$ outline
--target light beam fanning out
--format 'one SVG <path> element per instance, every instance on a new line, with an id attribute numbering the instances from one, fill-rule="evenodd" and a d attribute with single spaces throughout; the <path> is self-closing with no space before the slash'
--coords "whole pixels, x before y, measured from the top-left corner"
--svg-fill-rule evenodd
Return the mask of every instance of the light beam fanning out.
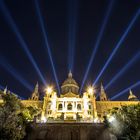
<path id="1" fill-rule="evenodd" d="M 74 63 L 75 47 L 77 30 L 77 26 L 78 12 L 78 0 L 68 0 L 68 30 L 69 28 L 68 33 L 68 48 L 69 46 L 68 53 L 68 72 L 70 69 L 72 73 L 73 71 Z"/>
<path id="2" fill-rule="evenodd" d="M 105 89 L 109 88 L 121 75 L 125 73 L 128 69 L 129 68 L 140 58 L 140 52 L 138 52 L 125 66 L 115 75 L 112 79 L 105 87 Z"/>
<path id="3" fill-rule="evenodd" d="M 25 87 L 30 91 L 34 90 L 33 89 L 33 87 L 19 74 L 17 70 L 12 67 L 5 59 L 1 58 L 0 61 L 0 65 L 8 72 L 17 80 Z"/>
<path id="4" fill-rule="evenodd" d="M 17 38 L 17 39 L 19 42 L 23 50 L 24 50 L 30 61 L 33 65 L 37 73 L 41 79 L 44 85 L 45 83 L 46 85 L 46 82 L 42 74 L 41 73 L 41 72 L 38 67 L 33 57 L 28 48 L 26 43 L 23 38 L 19 30 L 10 14 L 8 10 L 3 1 L 4 0 L 1 0 L 0 3 L 0 9 L 4 16 L 7 22 L 10 26 L 12 30 L 15 34 Z"/>
<path id="5" fill-rule="evenodd" d="M 57 87 L 59 94 L 60 94 L 59 82 L 57 76 L 54 64 L 51 52 L 48 40 L 47 33 L 45 29 L 44 22 L 43 24 L 43 19 L 41 15 L 41 10 L 40 12 L 39 4 L 37 0 L 35 0 L 35 5 L 38 17 L 39 18 L 39 22 L 41 26 L 42 32 L 44 37 L 45 43 L 47 49 L 51 64 L 53 72 Z"/>
<path id="6" fill-rule="evenodd" d="M 111 100 L 113 100 L 117 98 L 127 92 L 131 89 L 135 88 L 140 85 L 140 81 L 138 81 L 138 82 L 128 87 L 122 91 L 118 93 L 114 94 L 116 95 L 112 97 Z"/>
<path id="7" fill-rule="evenodd" d="M 96 42 L 94 46 L 94 49 L 93 49 L 91 57 L 86 70 L 84 77 L 82 81 L 82 84 L 80 90 L 80 94 L 82 90 L 85 82 L 87 78 L 89 71 L 95 57 L 97 51 L 100 44 L 101 39 L 103 35 L 106 25 L 110 16 L 111 11 L 114 3 L 114 0 L 111 0 L 108 6 L 106 14 L 103 20 L 102 25 L 100 29 L 99 34 L 98 34 Z"/>
<path id="8" fill-rule="evenodd" d="M 130 30 L 138 18 L 140 14 L 140 9 L 138 9 L 138 10 L 133 18 L 125 31 L 119 41 L 115 47 L 115 48 L 109 57 L 102 69 L 96 79 L 93 84 L 94 86 L 98 81 L 100 77 L 101 77 L 103 73 L 106 69 L 107 67 L 110 63 L 113 57 L 116 53 L 117 51 L 120 47 L 122 43 L 125 39 L 127 35 L 130 31 Z"/>

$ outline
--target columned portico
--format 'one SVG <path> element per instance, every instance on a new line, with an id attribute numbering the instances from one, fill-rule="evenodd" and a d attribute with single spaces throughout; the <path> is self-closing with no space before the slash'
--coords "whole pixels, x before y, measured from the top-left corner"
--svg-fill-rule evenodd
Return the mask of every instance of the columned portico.
<path id="1" fill-rule="evenodd" d="M 72 73 L 70 73 L 69 72 L 68 77 L 64 82 L 61 87 L 61 93 L 59 98 L 53 90 L 50 92 L 46 92 L 46 95 L 44 99 L 44 104 L 43 113 L 47 120 L 51 119 L 56 120 L 62 119 L 65 120 L 77 120 L 86 121 L 93 120 L 93 105 L 95 100 L 93 100 L 94 93 L 93 91 L 89 93 L 88 91 L 83 94 L 83 96 L 79 96 L 81 95 L 77 92 L 79 91 L 79 87 L 75 80 L 72 77 Z M 47 107 L 50 106 L 52 107 Z M 45 110 L 47 111 L 44 111 Z"/>

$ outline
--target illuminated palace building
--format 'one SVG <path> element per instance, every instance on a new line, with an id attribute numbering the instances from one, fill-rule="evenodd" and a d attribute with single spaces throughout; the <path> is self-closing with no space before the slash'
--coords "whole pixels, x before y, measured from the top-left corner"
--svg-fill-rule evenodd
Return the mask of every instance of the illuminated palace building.
<path id="1" fill-rule="evenodd" d="M 85 92 L 81 95 L 80 93 L 79 95 L 79 87 L 77 83 L 74 79 L 73 79 L 71 71 L 68 75 L 68 77 L 63 83 L 61 87 L 61 93 L 59 97 L 58 95 L 53 88 L 54 87 L 48 87 L 45 92 L 45 94 L 43 100 L 39 100 L 39 97 L 38 84 L 37 84 L 33 93 L 32 94 L 31 98 L 27 100 L 22 100 L 22 103 L 26 106 L 33 106 L 41 109 L 42 110 L 41 117 L 41 121 L 45 121 L 43 122 L 49 121 L 53 122 L 58 121 L 71 121 L 90 122 L 102 122 L 103 120 L 103 116 L 107 114 L 108 110 L 114 107 L 119 107 L 122 105 L 138 104 L 139 102 L 137 98 L 132 92 L 130 89 L 130 94 L 128 98 L 128 101 L 110 101 L 107 96 L 103 87 L 103 85 L 101 85 L 100 94 L 100 101 L 96 101 L 95 92 L 94 88 L 90 87 L 87 88 Z"/>

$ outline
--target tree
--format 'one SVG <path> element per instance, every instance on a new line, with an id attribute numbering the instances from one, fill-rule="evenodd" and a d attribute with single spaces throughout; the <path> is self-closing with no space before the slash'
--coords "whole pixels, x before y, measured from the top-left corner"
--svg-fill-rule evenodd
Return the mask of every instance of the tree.
<path id="1" fill-rule="evenodd" d="M 27 121 L 33 121 L 33 119 L 39 115 L 40 113 L 41 115 L 41 109 L 40 109 L 36 107 L 31 106 L 24 108 L 24 110 L 22 112 L 23 116 L 26 120 Z"/>
<path id="2" fill-rule="evenodd" d="M 123 138 L 129 140 L 139 140 L 140 138 L 140 104 L 136 104 L 138 105 L 121 106 L 121 108 L 114 108 L 109 111 L 110 112 L 108 116 L 105 117 L 105 123 L 106 125 L 113 134 L 114 134 L 119 138 Z"/>
<path id="3" fill-rule="evenodd" d="M 25 120 L 22 114 L 22 111 L 24 108 L 21 103 L 19 99 L 13 94 L 7 93 L 8 94 L 3 94 L 3 92 L 0 93 L 3 100 L 3 104 L 0 107 L 0 136 L 1 140 L 18 140 L 22 139 L 25 135 Z"/>
<path id="4" fill-rule="evenodd" d="M 0 97 L 2 98 L 3 102 L 4 103 L 0 104 L 0 139 L 3 140 L 19 140 L 23 138 L 26 134 L 26 127 L 30 125 L 30 121 L 33 121 L 34 118 L 40 114 L 41 110 L 35 107 L 30 106 L 28 107 L 24 107 L 20 99 L 18 99 L 16 95 L 12 94 L 9 92 L 5 94 L 4 95 L 3 91 L 0 91 Z"/>

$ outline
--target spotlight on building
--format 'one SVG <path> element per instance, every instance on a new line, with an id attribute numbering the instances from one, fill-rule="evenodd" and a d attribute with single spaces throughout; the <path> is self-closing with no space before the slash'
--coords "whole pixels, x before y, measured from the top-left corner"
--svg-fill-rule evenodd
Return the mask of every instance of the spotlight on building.
<path id="1" fill-rule="evenodd" d="M 53 90 L 52 86 L 48 86 L 46 89 L 46 92 L 50 94 L 50 92 L 51 94 Z"/>
<path id="2" fill-rule="evenodd" d="M 94 121 L 94 123 L 98 123 L 99 119 L 98 121 L 98 118 L 95 118 Z"/>
<path id="3" fill-rule="evenodd" d="M 89 86 L 87 89 L 87 92 L 91 94 L 95 93 L 94 92 L 94 90 L 93 86 Z"/>
<path id="4" fill-rule="evenodd" d="M 108 120 L 111 124 L 115 119 L 115 117 L 114 116 L 110 116 L 109 118 L 108 116 Z"/>
<path id="5" fill-rule="evenodd" d="M 46 123 L 47 121 L 46 117 L 42 116 L 44 117 L 41 117 L 41 121 L 42 123 Z"/>

